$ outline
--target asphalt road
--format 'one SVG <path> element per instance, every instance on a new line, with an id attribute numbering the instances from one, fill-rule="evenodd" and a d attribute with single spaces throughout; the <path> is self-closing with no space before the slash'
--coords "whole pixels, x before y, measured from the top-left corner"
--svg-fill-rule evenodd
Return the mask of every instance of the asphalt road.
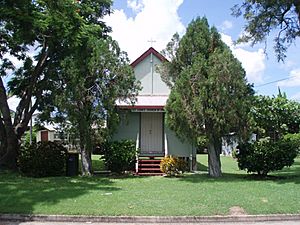
<path id="1" fill-rule="evenodd" d="M 0 221 L 0 225 L 143 225 L 140 223 L 104 223 L 84 222 L 42 222 L 38 221 L 30 222 L 14 222 L 10 221 L 4 222 L 6 221 Z M 255 222 L 222 222 L 216 223 L 217 222 L 206 223 L 208 222 L 200 223 L 176 223 L 178 225 L 184 224 L 185 225 L 299 225 L 300 221 L 298 220 L 296 221 L 275 221 Z M 171 225 L 175 223 L 145 223 L 144 223 L 142 224 L 163 225 Z"/>

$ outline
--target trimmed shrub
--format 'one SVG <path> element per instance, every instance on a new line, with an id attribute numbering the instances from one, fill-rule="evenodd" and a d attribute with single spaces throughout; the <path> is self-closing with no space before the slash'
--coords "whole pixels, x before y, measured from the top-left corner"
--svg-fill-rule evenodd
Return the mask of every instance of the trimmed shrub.
<path id="1" fill-rule="evenodd" d="M 106 167 L 113 172 L 120 173 L 124 172 L 125 171 L 129 171 L 134 170 L 135 166 L 136 156 L 135 142 L 131 140 L 121 140 L 123 141 L 119 141 L 109 142 L 105 144 L 103 154 L 104 152 L 103 159 L 104 157 Z"/>
<path id="2" fill-rule="evenodd" d="M 238 147 L 239 151 L 235 155 L 237 159 L 239 168 L 245 170 L 249 173 L 256 173 L 261 176 L 266 176 L 269 172 L 283 169 L 286 166 L 291 166 L 294 162 L 294 160 L 298 153 L 299 149 L 299 141 L 293 135 L 289 137 L 288 135 L 276 141 L 271 141 L 270 138 L 264 138 L 257 141 L 253 143 L 249 143 L 243 144 Z M 292 137 L 295 138 L 293 141 Z"/>
<path id="3" fill-rule="evenodd" d="M 66 159 L 66 155 L 67 151 L 62 145 L 55 142 L 40 142 L 35 144 L 29 145 L 25 145 L 21 147 L 19 156 L 18 161 L 19 168 L 22 173 L 28 176 L 36 177 L 59 176 L 64 175 L 65 173 Z"/>
<path id="4" fill-rule="evenodd" d="M 298 150 L 298 154 L 300 154 L 300 133 L 296 133 L 292 134 L 290 133 L 285 135 L 284 135 L 283 139 L 287 141 L 292 142 Z"/>
<path id="5" fill-rule="evenodd" d="M 163 158 L 160 164 L 160 168 L 162 172 L 166 174 L 168 176 L 175 176 L 186 171 L 187 169 L 187 164 L 184 160 L 177 157 L 169 156 L 167 156 Z"/>

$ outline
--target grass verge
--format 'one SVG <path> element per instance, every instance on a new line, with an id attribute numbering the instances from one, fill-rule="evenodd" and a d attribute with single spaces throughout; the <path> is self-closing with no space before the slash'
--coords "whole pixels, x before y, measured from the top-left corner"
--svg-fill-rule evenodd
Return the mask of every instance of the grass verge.
<path id="1" fill-rule="evenodd" d="M 258 180 L 242 171 L 238 170 L 236 162 L 231 157 L 222 157 L 222 163 L 223 177 L 216 179 L 207 176 L 207 155 L 198 156 L 200 172 L 193 174 L 186 174 L 181 177 L 174 178 L 158 177 L 105 177 L 97 176 L 89 178 L 75 177 L 27 178 L 17 174 L 5 173 L 0 173 L 0 213 L 56 214 L 81 215 L 154 215 L 162 216 L 181 215 L 190 216 L 213 215 L 228 215 L 231 207 L 237 206 L 241 208 L 248 214 L 268 214 L 289 213 L 293 214 L 300 213 L 300 159 L 298 158 L 293 166 L 277 173 L 272 173 L 274 177 L 263 180 Z"/>

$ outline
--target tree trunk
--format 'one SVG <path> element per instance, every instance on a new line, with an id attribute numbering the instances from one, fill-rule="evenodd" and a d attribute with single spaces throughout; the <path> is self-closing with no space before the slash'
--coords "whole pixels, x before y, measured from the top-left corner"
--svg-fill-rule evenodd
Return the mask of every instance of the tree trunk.
<path id="1" fill-rule="evenodd" d="M 92 175 L 91 164 L 91 155 L 84 146 L 82 149 L 81 147 L 81 155 L 82 171 L 82 175 L 85 176 L 90 176 Z"/>
<path id="2" fill-rule="evenodd" d="M 90 142 L 91 142 L 90 138 L 89 129 L 86 123 L 86 121 L 80 121 L 79 124 L 80 124 L 79 129 L 80 141 L 81 155 L 82 173 L 83 176 L 91 176 L 92 174 L 92 168 L 91 153 Z"/>
<path id="3" fill-rule="evenodd" d="M 19 142 L 15 134 L 13 133 L 12 135 L 8 135 L 7 138 L 7 148 L 5 154 L 1 157 L 0 162 L 0 168 L 2 169 L 17 170 L 17 160 L 18 152 L 20 147 Z"/>
<path id="4" fill-rule="evenodd" d="M 0 159 L 4 156 L 7 150 L 7 137 L 5 127 L 3 123 L 3 121 L 1 117 L 0 120 Z"/>
<path id="5" fill-rule="evenodd" d="M 221 168 L 220 153 L 220 147 L 221 149 L 220 143 L 222 143 L 215 138 L 209 138 L 208 151 L 208 162 L 209 172 L 209 176 L 214 177 L 218 177 L 222 176 Z"/>
<path id="6" fill-rule="evenodd" d="M 0 78 L 0 110 L 2 114 L 2 118 L 5 131 L 7 139 L 7 147 L 6 151 L 0 159 L 0 168 L 3 169 L 7 169 L 16 170 L 17 168 L 17 156 L 19 148 L 19 142 L 12 123 L 9 106 L 8 107 L 7 99 L 6 90 L 3 84 L 2 78 Z"/>

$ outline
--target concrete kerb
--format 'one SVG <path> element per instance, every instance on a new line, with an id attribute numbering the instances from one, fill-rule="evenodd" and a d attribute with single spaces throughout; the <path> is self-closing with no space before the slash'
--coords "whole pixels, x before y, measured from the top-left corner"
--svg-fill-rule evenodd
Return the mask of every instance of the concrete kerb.
<path id="1" fill-rule="evenodd" d="M 0 214 L 0 221 L 38 221 L 61 222 L 82 222 L 117 223 L 187 223 L 228 222 L 252 222 L 275 221 L 300 221 L 300 214 L 290 214 L 256 215 L 250 215 L 228 216 L 99 216 L 61 215 L 40 215 L 18 214 Z"/>

